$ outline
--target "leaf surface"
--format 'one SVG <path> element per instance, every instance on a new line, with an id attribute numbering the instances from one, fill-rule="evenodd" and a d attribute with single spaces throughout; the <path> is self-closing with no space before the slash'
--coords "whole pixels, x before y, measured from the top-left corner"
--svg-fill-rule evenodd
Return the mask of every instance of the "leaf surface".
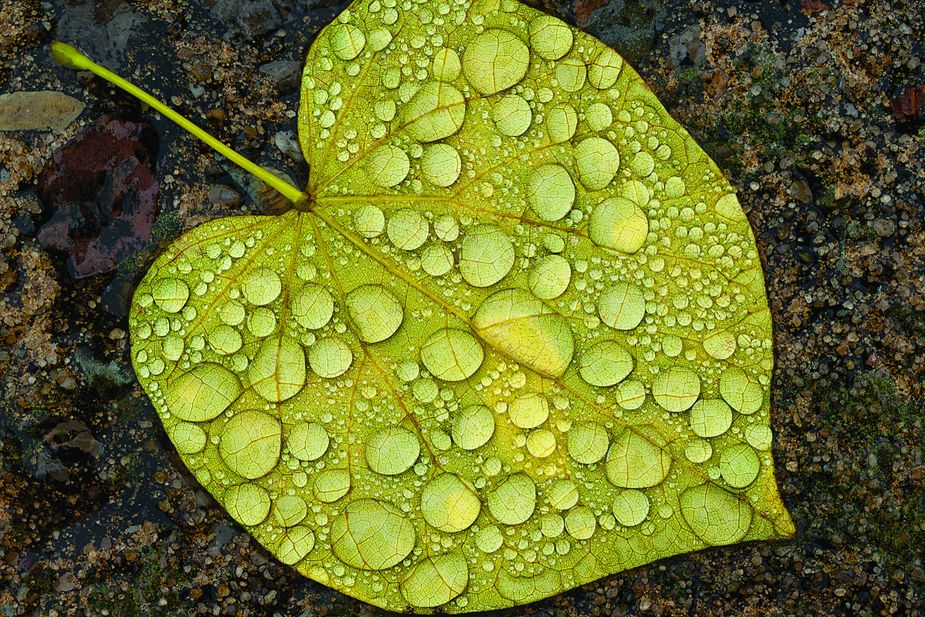
<path id="1" fill-rule="evenodd" d="M 794 529 L 775 487 L 769 425 L 772 331 L 760 261 L 748 222 L 725 178 L 615 51 L 558 20 L 513 1 L 395 3 L 358 0 L 318 36 L 307 57 L 299 116 L 300 142 L 311 167 L 309 212 L 217 219 L 183 235 L 155 262 L 135 294 L 130 322 L 135 370 L 185 463 L 231 515 L 282 561 L 320 582 L 390 610 L 465 612 L 523 604 L 659 558 L 717 545 L 790 536 Z"/>

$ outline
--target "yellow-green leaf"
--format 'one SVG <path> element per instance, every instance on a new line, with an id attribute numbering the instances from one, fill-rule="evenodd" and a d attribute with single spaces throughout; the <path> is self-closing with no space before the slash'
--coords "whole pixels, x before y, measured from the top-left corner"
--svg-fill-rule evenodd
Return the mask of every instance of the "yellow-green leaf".
<path id="1" fill-rule="evenodd" d="M 772 330 L 759 257 L 748 222 L 723 175 L 614 50 L 551 17 L 511 0 L 447 2 L 359 0 L 321 32 L 308 54 L 298 120 L 302 147 L 311 169 L 306 202 L 281 216 L 222 217 L 188 232 L 156 260 L 134 296 L 130 321 L 134 367 L 186 465 L 225 508 L 280 560 L 319 582 L 390 610 L 469 612 L 526 603 L 653 560 L 710 546 L 790 536 L 794 528 L 775 488 L 769 424 Z"/>

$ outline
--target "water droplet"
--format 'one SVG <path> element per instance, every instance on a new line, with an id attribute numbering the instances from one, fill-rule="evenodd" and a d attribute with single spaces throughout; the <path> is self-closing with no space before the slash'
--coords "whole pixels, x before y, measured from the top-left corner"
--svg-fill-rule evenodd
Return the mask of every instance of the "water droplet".
<path id="1" fill-rule="evenodd" d="M 275 467 L 279 459 L 281 444 L 281 428 L 278 419 L 259 411 L 249 410 L 236 413 L 221 429 L 219 452 L 226 465 L 235 473 L 251 480 L 264 476 Z"/>
<path id="2" fill-rule="evenodd" d="M 717 360 L 724 360 L 730 358 L 735 352 L 737 347 L 736 336 L 727 330 L 714 334 L 703 341 L 704 350 L 713 358 Z"/>
<path id="3" fill-rule="evenodd" d="M 557 64 L 556 69 L 556 78 L 561 89 L 566 92 L 572 93 L 577 92 L 584 86 L 587 74 L 587 67 L 581 59 L 577 58 L 566 58 Z"/>
<path id="4" fill-rule="evenodd" d="M 551 507 L 557 510 L 563 511 L 571 508 L 578 503 L 579 496 L 576 483 L 571 480 L 560 479 L 554 481 L 548 490 L 546 495 Z"/>
<path id="5" fill-rule="evenodd" d="M 315 546 L 315 537 L 313 532 L 310 528 L 303 526 L 295 526 L 286 531 L 274 553 L 281 562 L 287 565 L 294 565 L 308 555 Z"/>
<path id="6" fill-rule="evenodd" d="M 480 343 L 472 334 L 463 330 L 451 328 L 446 328 L 437 331 L 428 338 L 421 350 L 421 360 L 424 365 L 435 377 L 447 381 L 459 381 L 467 379 L 478 370 L 484 359 L 484 353 Z"/>
<path id="7" fill-rule="evenodd" d="M 466 108 L 465 99 L 460 91 L 453 86 L 444 82 L 433 81 L 425 84 L 402 109 L 402 114 L 405 130 L 412 138 L 424 142 L 431 142 L 451 136 L 461 128 L 465 117 Z"/>
<path id="8" fill-rule="evenodd" d="M 583 422 L 574 426 L 568 431 L 567 448 L 569 456 L 577 462 L 583 464 L 593 464 L 603 459 L 607 452 L 609 445 L 609 437 L 605 428 L 597 422 Z"/>
<path id="9" fill-rule="evenodd" d="M 349 566 L 364 570 L 384 570 L 397 564 L 410 554 L 416 543 L 414 524 L 396 508 L 390 504 L 376 500 L 363 498 L 356 500 L 347 505 L 343 512 L 333 520 L 330 534 L 331 548 L 336 557 Z"/>
<path id="10" fill-rule="evenodd" d="M 458 551 L 433 557 L 428 557 L 417 563 L 408 575 L 400 582 L 400 592 L 410 605 L 423 608 L 431 608 L 443 605 L 462 594 L 468 585 L 469 573 L 465 558 Z"/>
<path id="11" fill-rule="evenodd" d="M 494 293 L 481 304 L 472 318 L 472 324 L 479 336 L 495 349 L 542 374 L 558 378 L 565 373 L 574 352 L 574 338 L 566 320 L 523 289 L 510 289 Z"/>
<path id="12" fill-rule="evenodd" d="M 465 450 L 474 450 L 487 443 L 494 433 L 495 427 L 494 417 L 490 409 L 484 405 L 470 405 L 462 409 L 454 416 L 452 426 L 452 437 L 457 446 Z"/>
<path id="13" fill-rule="evenodd" d="M 557 298 L 567 290 L 571 277 L 571 266 L 566 259 L 558 255 L 548 255 L 538 259 L 531 271 L 528 283 L 532 293 L 540 299 L 549 300 Z"/>
<path id="14" fill-rule="evenodd" d="M 652 386 L 652 393 L 657 403 L 665 409 L 672 412 L 681 412 L 690 408 L 697 400 L 700 394 L 701 386 L 700 379 L 697 373 L 692 370 L 682 367 L 674 366 L 656 377 Z"/>
<path id="15" fill-rule="evenodd" d="M 243 341 L 240 333 L 235 329 L 221 323 L 208 332 L 209 343 L 216 352 L 222 355 L 229 355 L 237 352 L 242 347 Z M 180 340 L 182 345 L 182 338 Z"/>
<path id="16" fill-rule="evenodd" d="M 747 535 L 754 512 L 747 502 L 712 483 L 707 483 L 685 490 L 680 497 L 681 513 L 691 530 L 707 544 L 713 546 L 731 544 L 739 541 Z"/>
<path id="17" fill-rule="evenodd" d="M 166 406 L 172 415 L 183 420 L 198 422 L 210 420 L 224 412 L 241 393 L 241 385 L 236 375 L 220 365 L 212 363 L 203 363 L 169 383 L 166 394 Z"/>
<path id="18" fill-rule="evenodd" d="M 690 425 L 693 432 L 697 435 L 704 438 L 715 437 L 723 434 L 730 428 L 733 417 L 731 408 L 722 399 L 706 399 L 697 401 L 690 410 Z"/>
<path id="19" fill-rule="evenodd" d="M 270 497 L 266 490 L 255 484 L 246 483 L 232 486 L 225 490 L 221 500 L 225 508 L 232 517 L 243 525 L 254 526 L 263 522 L 269 514 L 271 503 Z"/>
<path id="20" fill-rule="evenodd" d="M 530 433 L 527 438 L 526 447 L 529 453 L 536 458 L 544 458 L 549 456 L 555 451 L 556 445 L 556 439 L 552 431 L 545 429 L 538 429 Z"/>
<path id="21" fill-rule="evenodd" d="M 589 82 L 595 87 L 601 90 L 611 88 L 616 82 L 622 69 L 623 61 L 619 54 L 607 47 L 603 47 L 595 56 L 590 66 L 588 77 Z"/>
<path id="22" fill-rule="evenodd" d="M 547 111 L 545 123 L 548 135 L 552 144 L 563 143 L 572 139 L 576 132 L 578 121 L 578 116 L 577 112 L 573 106 L 567 103 L 558 103 Z"/>
<path id="23" fill-rule="evenodd" d="M 636 284 L 619 282 L 609 287 L 600 297 L 597 304 L 598 312 L 603 322 L 613 328 L 620 330 L 632 330 L 640 324 L 645 314 L 646 303 L 643 289 Z"/>
<path id="24" fill-rule="evenodd" d="M 293 426 L 286 441 L 287 449 L 292 456 L 304 461 L 313 461 L 324 455 L 330 444 L 329 436 L 325 428 L 321 424 L 313 422 L 299 422 Z"/>
<path id="25" fill-rule="evenodd" d="M 532 122 L 532 111 L 528 102 L 520 96 L 512 94 L 503 97 L 493 104 L 492 115 L 497 129 L 501 134 L 512 137 L 518 137 L 528 130 Z"/>
<path id="26" fill-rule="evenodd" d="M 178 279 L 169 278 L 167 279 L 160 279 L 153 284 L 151 292 L 153 298 L 156 305 L 164 311 L 170 313 L 176 313 L 182 310 L 188 300 L 190 292 L 189 288 L 185 282 Z"/>
<path id="27" fill-rule="evenodd" d="M 451 473 L 441 473 L 425 484 L 421 493 L 421 513 L 428 524 L 443 532 L 454 533 L 468 529 L 476 520 L 481 509 L 481 502 L 476 492 L 465 482 L 456 475 Z"/>
<path id="28" fill-rule="evenodd" d="M 331 294 L 322 286 L 315 284 L 309 284 L 297 293 L 292 303 L 292 315 L 299 324 L 305 328 L 315 330 L 327 325 L 333 315 L 334 307 L 334 300 Z"/>
<path id="29" fill-rule="evenodd" d="M 282 284 L 280 279 L 276 272 L 268 268 L 254 268 L 256 269 L 246 271 L 243 276 L 242 291 L 245 298 L 249 303 L 258 306 L 264 306 L 274 301 L 279 295 L 282 288 Z"/>
<path id="30" fill-rule="evenodd" d="M 410 161 L 405 151 L 397 146 L 386 144 L 378 147 L 367 155 L 365 164 L 368 180 L 379 186 L 385 188 L 391 188 L 402 182 L 407 176 L 410 169 Z"/>
<path id="31" fill-rule="evenodd" d="M 560 20 L 548 15 L 540 15 L 531 20 L 529 30 L 531 49 L 541 57 L 548 60 L 557 60 L 569 52 L 573 44 L 573 35 L 570 27 Z"/>
<path id="32" fill-rule="evenodd" d="M 347 294 L 345 298 L 345 303 L 352 323 L 360 340 L 369 343 L 381 342 L 392 336 L 398 329 L 402 322 L 404 315 L 402 307 L 393 294 L 381 285 L 361 285 Z"/>
<path id="33" fill-rule="evenodd" d="M 627 377 L 633 370 L 634 360 L 632 354 L 616 341 L 602 340 L 591 345 L 581 352 L 578 360 L 579 368 L 579 375 L 590 385 L 601 387 L 607 387 L 615 385 Z"/>
<path id="34" fill-rule="evenodd" d="M 611 108 L 605 103 L 599 102 L 590 104 L 585 111 L 585 118 L 592 131 L 599 132 L 609 128 L 613 121 L 613 116 Z"/>
<path id="35" fill-rule="evenodd" d="M 309 364 L 312 370 L 321 377 L 327 379 L 333 379 L 345 373 L 353 363 L 353 353 L 347 344 L 338 337 L 328 337 L 319 340 L 309 348 Z"/>
<path id="36" fill-rule="evenodd" d="M 232 301 L 222 306 L 219 310 L 219 316 L 222 322 L 227 325 L 233 327 L 241 324 L 244 320 L 246 315 L 246 311 L 243 305 L 238 302 Z"/>
<path id="37" fill-rule="evenodd" d="M 448 48 L 441 48 L 435 52 L 432 66 L 432 70 L 434 78 L 442 81 L 450 82 L 454 81 L 459 77 L 461 70 L 461 61 L 456 51 Z"/>
<path id="38" fill-rule="evenodd" d="M 255 392 L 270 402 L 281 402 L 298 394 L 304 386 L 306 377 L 305 353 L 298 341 L 291 337 L 283 336 L 276 339 L 268 339 L 263 342 L 248 369 L 248 375 L 251 385 Z"/>
<path id="39" fill-rule="evenodd" d="M 475 542 L 480 551 L 489 554 L 498 550 L 503 545 L 503 536 L 499 528 L 495 525 L 489 525 L 480 529 L 475 535 Z"/>
<path id="40" fill-rule="evenodd" d="M 639 250 L 646 241 L 649 229 L 648 219 L 642 209 L 630 200 L 620 197 L 608 199 L 597 205 L 591 213 L 589 225 L 589 236 L 592 241 L 599 246 L 630 254 Z"/>
<path id="41" fill-rule="evenodd" d="M 194 454 L 200 452 L 205 446 L 207 437 L 205 431 L 197 425 L 185 422 L 180 422 L 170 427 L 167 431 L 171 440 L 177 449 L 182 454 Z"/>
<path id="42" fill-rule="evenodd" d="M 734 488 L 743 488 L 751 484 L 757 477 L 760 467 L 760 462 L 754 450 L 747 444 L 738 443 L 725 448 L 720 457 L 719 470 L 724 480 Z"/>
<path id="43" fill-rule="evenodd" d="M 446 246 L 439 244 L 432 244 L 423 250 L 421 256 L 421 268 L 428 274 L 435 277 L 442 276 L 450 271 L 454 264 L 454 257 L 451 250 Z"/>
<path id="44" fill-rule="evenodd" d="M 434 229 L 435 233 L 439 239 L 445 242 L 453 242 L 459 237 L 459 228 L 455 218 L 453 216 L 444 214 L 437 217 L 434 223 Z"/>
<path id="45" fill-rule="evenodd" d="M 615 517 L 620 524 L 627 527 L 632 527 L 641 523 L 647 516 L 650 508 L 650 504 L 646 495 L 641 491 L 633 489 L 629 489 L 620 492 L 613 500 L 611 506 Z"/>
<path id="46" fill-rule="evenodd" d="M 771 449 L 772 441 L 772 434 L 771 429 L 765 426 L 757 425 L 750 425 L 745 431 L 745 438 L 749 445 L 760 451 L 767 451 Z"/>
<path id="47" fill-rule="evenodd" d="M 654 170 L 655 162 L 652 156 L 646 152 L 638 152 L 632 159 L 629 164 L 631 170 L 639 177 L 645 177 L 651 174 Z"/>
<path id="48" fill-rule="evenodd" d="M 379 208 L 373 205 L 364 205 L 356 210 L 352 217 L 354 228 L 359 235 L 365 238 L 369 239 L 377 237 L 383 232 L 385 225 L 385 217 L 383 211 Z"/>
<path id="49" fill-rule="evenodd" d="M 540 219 L 546 221 L 557 221 L 564 217 L 571 209 L 575 200 L 575 186 L 567 170 L 559 164 L 546 164 L 534 169 L 529 178 L 526 192 L 528 204 Z"/>
<path id="50" fill-rule="evenodd" d="M 575 158 L 579 179 L 586 189 L 593 191 L 601 190 L 611 183 L 619 169 L 620 161 L 619 153 L 613 144 L 601 137 L 588 137 L 579 143 L 575 150 Z"/>
<path id="51" fill-rule="evenodd" d="M 540 426 L 549 417 L 549 405 L 547 400 L 543 395 L 536 393 L 532 393 L 517 397 L 510 404 L 508 410 L 508 416 L 511 422 L 516 426 L 523 429 L 531 429 Z"/>
<path id="52" fill-rule="evenodd" d="M 277 324 L 276 317 L 273 311 L 265 307 L 259 307 L 252 310 L 248 315 L 247 326 L 249 331 L 257 338 L 263 338 L 272 334 L 275 330 Z"/>
<path id="53" fill-rule="evenodd" d="M 364 48 L 366 41 L 365 35 L 361 29 L 349 23 L 336 23 L 331 25 L 328 39 L 331 45 L 333 53 L 340 59 L 344 61 L 348 61 L 352 60 L 358 56 Z"/>
<path id="54" fill-rule="evenodd" d="M 175 362 L 182 357 L 185 347 L 185 342 L 183 338 L 175 334 L 168 334 L 163 341 L 162 353 L 165 360 Z M 138 362 L 143 363 L 147 361 L 147 352 L 143 352 L 136 356 Z"/>
<path id="55" fill-rule="evenodd" d="M 425 150 L 421 160 L 421 172 L 424 179 L 437 186 L 445 188 L 454 184 L 458 179 L 462 169 L 462 163 L 459 153 L 453 146 L 443 143 L 429 145 Z"/>
<path id="56" fill-rule="evenodd" d="M 578 540 L 585 540 L 592 537 L 596 528 L 596 518 L 592 510 L 586 506 L 579 506 L 569 511 L 565 517 L 565 526 L 568 533 L 574 538 Z"/>
<path id="57" fill-rule="evenodd" d="M 313 488 L 313 493 L 318 500 L 325 503 L 332 503 L 338 501 L 350 491 L 351 481 L 350 473 L 345 469 L 326 469 L 316 475 Z"/>
<path id="58" fill-rule="evenodd" d="M 722 396 L 731 407 L 742 414 L 751 414 L 759 410 L 762 406 L 764 397 L 761 385 L 751 380 L 743 370 L 737 367 L 730 367 L 724 371 L 720 378 L 719 388 Z"/>
<path id="59" fill-rule="evenodd" d="M 712 447 L 709 441 L 702 439 L 692 439 L 685 447 L 685 457 L 691 462 L 697 464 L 703 463 L 710 459 L 712 455 Z"/>
<path id="60" fill-rule="evenodd" d="M 463 56 L 463 72 L 469 84 L 483 95 L 489 95 L 506 89 L 520 82 L 526 74 L 530 60 L 530 52 L 526 45 L 515 35 L 509 31 L 497 29 L 489 29 L 480 34 L 467 46 Z"/>
<path id="61" fill-rule="evenodd" d="M 508 274 L 513 266 L 515 259 L 514 249 L 510 239 L 502 230 L 492 225 L 480 224 L 472 227 L 468 230 L 461 244 L 459 269 L 466 282 L 476 287 L 488 287 L 498 282 Z"/>
<path id="62" fill-rule="evenodd" d="M 638 426 L 624 429 L 615 440 L 608 453 L 605 467 L 608 480 L 616 486 L 624 488 L 645 488 L 658 485 L 665 479 L 671 466 L 672 460 L 666 448 L 667 442 L 656 429 L 648 426 Z"/>
<path id="63" fill-rule="evenodd" d="M 365 456 L 369 468 L 377 473 L 385 475 L 396 475 L 408 470 L 417 460 L 420 454 L 420 443 L 415 433 L 400 426 L 389 426 L 374 431 L 366 443 Z"/>
<path id="64" fill-rule="evenodd" d="M 296 495 L 285 495 L 276 499 L 273 504 L 272 511 L 274 518 L 279 525 L 285 527 L 293 527 L 302 521 L 307 514 L 307 507 L 305 501 L 300 497 Z"/>
<path id="65" fill-rule="evenodd" d="M 528 520 L 533 513 L 536 505 L 536 486 L 532 479 L 524 473 L 519 473 L 506 477 L 494 491 L 489 494 L 487 501 L 489 511 L 500 523 L 508 525 L 518 525 Z"/>
<path id="66" fill-rule="evenodd" d="M 417 211 L 409 208 L 404 208 L 390 216 L 387 227 L 387 234 L 389 239 L 397 248 L 409 251 L 415 250 L 424 244 L 429 234 L 429 225 L 426 219 Z"/>

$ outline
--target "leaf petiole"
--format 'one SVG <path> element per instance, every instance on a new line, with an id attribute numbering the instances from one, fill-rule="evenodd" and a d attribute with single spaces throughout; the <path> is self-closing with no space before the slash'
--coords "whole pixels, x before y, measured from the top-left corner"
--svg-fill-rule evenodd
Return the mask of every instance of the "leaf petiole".
<path id="1" fill-rule="evenodd" d="M 309 195 L 264 169 L 225 145 L 210 134 L 148 93 L 96 63 L 72 46 L 55 40 L 51 45 L 51 53 L 54 60 L 63 66 L 80 70 L 87 70 L 111 83 L 155 109 L 162 114 L 227 158 L 275 189 L 298 207 L 309 201 Z"/>

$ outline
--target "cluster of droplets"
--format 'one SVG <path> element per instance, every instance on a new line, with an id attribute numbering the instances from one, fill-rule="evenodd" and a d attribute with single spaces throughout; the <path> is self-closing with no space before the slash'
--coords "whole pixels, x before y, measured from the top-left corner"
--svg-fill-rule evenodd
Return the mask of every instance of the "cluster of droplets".
<path id="1" fill-rule="evenodd" d="M 134 364 L 179 451 L 204 485 L 279 558 L 317 579 L 393 607 L 491 608 L 522 602 L 684 549 L 730 543 L 771 528 L 749 488 L 771 477 L 766 392 L 771 357 L 769 324 L 757 253 L 736 199 L 679 127 L 667 128 L 663 110 L 615 53 L 555 19 L 506 0 L 400 8 L 395 0 L 374 0 L 342 14 L 320 37 L 307 64 L 301 116 L 317 194 L 314 212 L 201 226 L 160 259 L 139 289 L 132 319 Z"/>

